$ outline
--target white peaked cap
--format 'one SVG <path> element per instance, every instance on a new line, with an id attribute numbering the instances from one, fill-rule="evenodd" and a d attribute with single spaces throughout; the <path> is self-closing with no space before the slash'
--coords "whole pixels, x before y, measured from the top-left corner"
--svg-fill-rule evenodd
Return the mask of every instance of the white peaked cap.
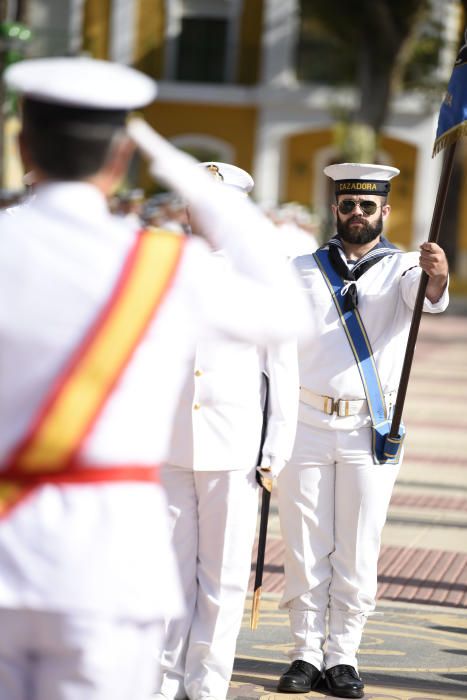
<path id="1" fill-rule="evenodd" d="M 144 74 L 125 65 L 84 57 L 64 58 L 59 57 L 25 60 L 14 64 L 6 69 L 4 79 L 9 88 L 19 93 L 42 102 L 58 104 L 71 107 L 104 110 L 117 110 L 128 111 L 148 104 L 154 100 L 157 90 L 156 83 Z"/>
<path id="2" fill-rule="evenodd" d="M 224 184 L 247 194 L 253 189 L 254 181 L 250 174 L 244 170 L 236 166 L 230 164 L 219 162 L 209 161 L 198 164 L 208 170 Z"/>

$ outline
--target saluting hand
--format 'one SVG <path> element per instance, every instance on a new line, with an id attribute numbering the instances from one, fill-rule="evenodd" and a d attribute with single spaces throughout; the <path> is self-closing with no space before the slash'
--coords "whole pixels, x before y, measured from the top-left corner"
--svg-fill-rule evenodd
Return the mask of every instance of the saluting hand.
<path id="1" fill-rule="evenodd" d="M 429 278 L 426 291 L 426 296 L 432 303 L 436 303 L 440 298 L 446 286 L 448 278 L 448 264 L 446 256 L 442 248 L 437 244 L 433 242 L 423 242 L 420 247 L 420 256 L 419 263 L 421 268 L 425 271 Z"/>

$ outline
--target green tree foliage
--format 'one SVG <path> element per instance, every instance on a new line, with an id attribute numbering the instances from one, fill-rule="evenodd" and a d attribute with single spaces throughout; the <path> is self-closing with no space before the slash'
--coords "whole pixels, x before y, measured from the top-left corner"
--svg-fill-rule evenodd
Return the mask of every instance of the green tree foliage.
<path id="1" fill-rule="evenodd" d="M 436 31 L 426 38 L 422 46 L 415 41 L 416 33 L 421 21 L 427 18 L 430 5 L 429 0 L 354 0 L 350 3 L 339 0 L 301 0 L 302 30 L 298 63 L 298 77 L 340 86 L 351 85 L 356 87 L 359 98 L 356 107 L 338 127 L 336 133 L 344 156 L 353 160 L 368 160 L 375 151 L 377 137 L 386 117 L 390 99 L 396 88 L 408 80 L 424 74 L 431 60 L 435 64 L 437 57 Z M 413 56 L 417 59 L 411 73 L 406 71 L 406 67 Z"/>

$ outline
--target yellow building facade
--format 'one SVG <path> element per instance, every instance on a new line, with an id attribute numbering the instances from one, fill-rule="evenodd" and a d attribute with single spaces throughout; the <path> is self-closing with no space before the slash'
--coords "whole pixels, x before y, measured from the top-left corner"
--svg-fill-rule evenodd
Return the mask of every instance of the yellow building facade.
<path id="1" fill-rule="evenodd" d="M 334 141 L 335 120 L 331 106 L 336 102 L 336 87 L 300 83 L 296 77 L 296 51 L 299 27 L 299 0 L 106 0 L 86 0 L 78 3 L 81 9 L 81 50 L 97 58 L 121 61 L 133 65 L 157 80 L 159 88 L 158 100 L 143 112 L 149 123 L 171 141 L 202 159 L 229 161 L 249 171 L 255 179 L 254 197 L 260 203 L 271 204 L 292 200 L 307 205 L 324 218 L 328 210 L 332 191 L 322 169 L 340 156 Z M 394 103 L 381 134 L 377 159 L 401 169 L 401 175 L 394 180 L 391 195 L 392 211 L 388 233 L 392 240 L 407 249 L 415 247 L 428 236 L 443 155 L 431 160 L 431 151 L 437 118 L 436 110 L 427 111 L 426 104 L 412 96 L 404 96 Z M 460 176 L 456 179 L 459 195 L 456 200 L 454 260 L 455 286 L 467 290 L 467 169 L 466 146 L 462 145 L 464 157 L 459 159 Z M 135 184 L 143 185 L 148 195 L 157 188 L 141 163 Z"/>

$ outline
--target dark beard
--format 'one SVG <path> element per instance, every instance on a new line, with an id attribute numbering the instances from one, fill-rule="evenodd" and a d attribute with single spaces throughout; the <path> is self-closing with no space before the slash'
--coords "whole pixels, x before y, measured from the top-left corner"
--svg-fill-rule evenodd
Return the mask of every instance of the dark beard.
<path id="1" fill-rule="evenodd" d="M 343 222 L 338 215 L 336 225 L 337 232 L 340 238 L 350 244 L 365 244 L 372 241 L 382 233 L 383 225 L 382 213 L 380 213 L 379 219 L 372 225 L 364 218 L 356 216 L 350 218 L 347 222 Z M 362 224 L 362 228 L 355 230 L 350 229 L 350 224 L 357 221 Z"/>

